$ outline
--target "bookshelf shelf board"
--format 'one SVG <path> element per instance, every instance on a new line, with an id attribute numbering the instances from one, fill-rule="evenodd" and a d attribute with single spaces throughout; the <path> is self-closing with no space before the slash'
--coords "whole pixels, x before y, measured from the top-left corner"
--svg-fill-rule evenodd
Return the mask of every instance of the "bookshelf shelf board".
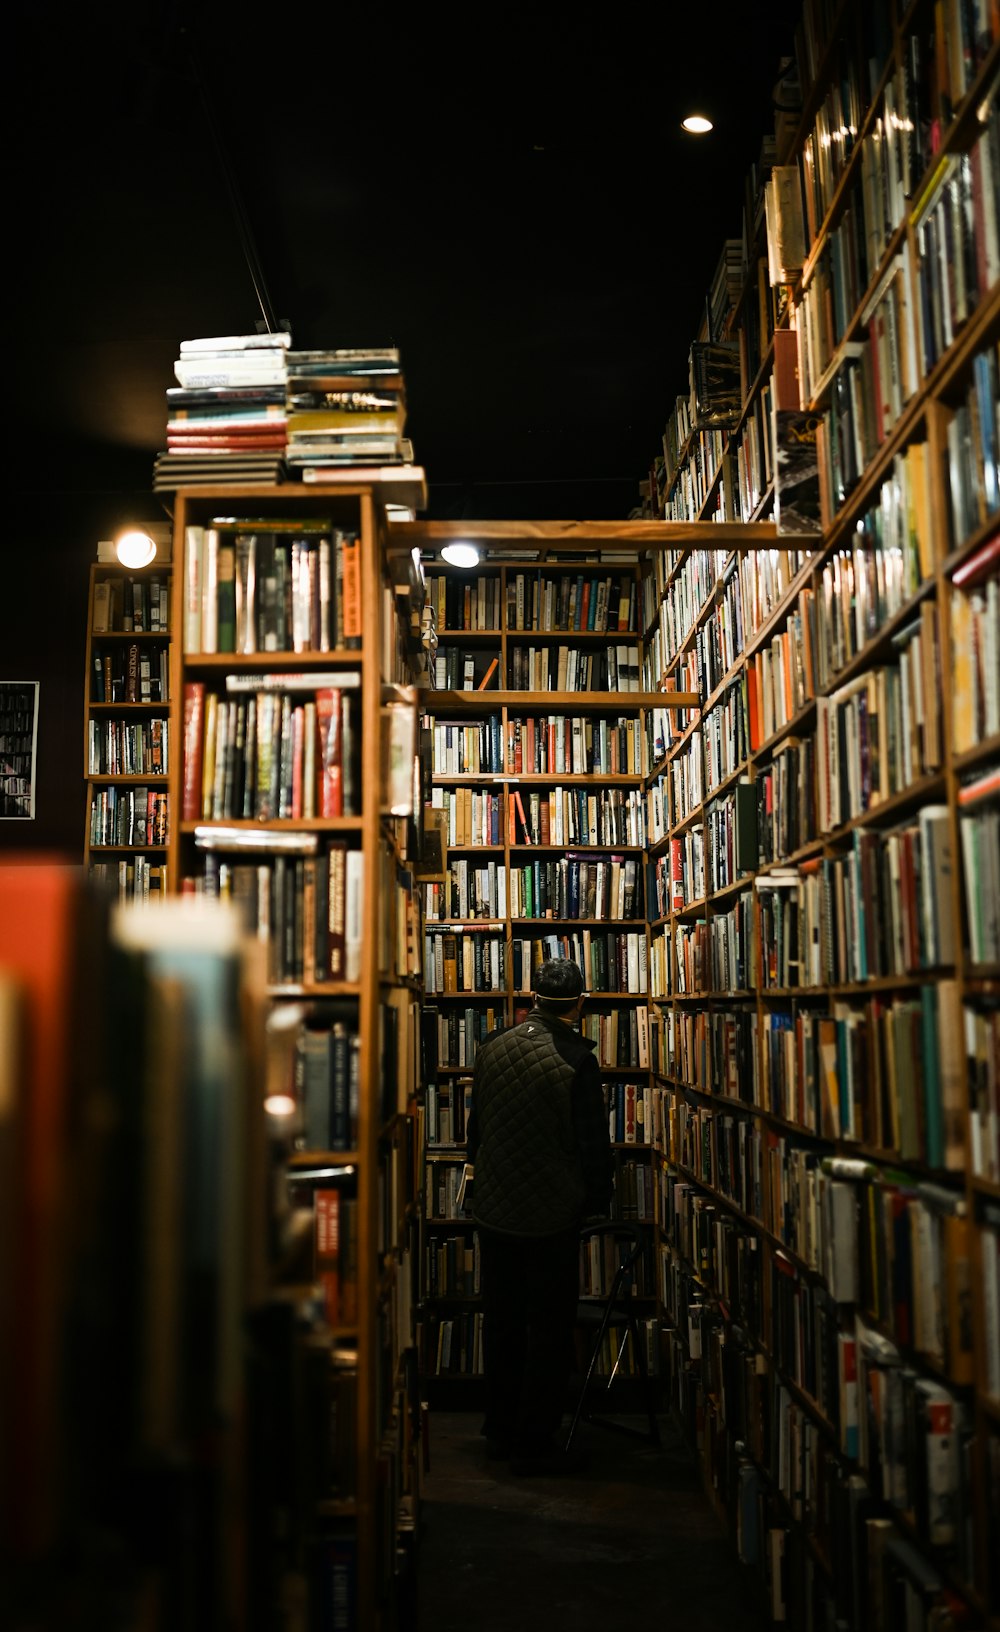
<path id="1" fill-rule="evenodd" d="M 96 714 L 114 714 L 135 712 L 156 713 L 169 713 L 172 706 L 169 700 L 165 701 L 153 701 L 147 700 L 136 702 L 115 701 L 107 703 L 90 700 L 87 705 L 89 712 Z"/>
<path id="2" fill-rule="evenodd" d="M 454 1217 L 425 1216 L 424 1221 L 425 1226 L 438 1228 L 443 1227 L 453 1228 L 458 1225 L 468 1228 L 475 1228 L 475 1221 L 470 1217 L 462 1215 Z"/>
<path id="3" fill-rule="evenodd" d="M 599 647 L 609 644 L 637 644 L 641 637 L 636 629 L 597 631 L 592 630 L 556 629 L 533 630 L 509 628 L 507 632 L 508 645 L 538 645 L 542 644 L 584 646 L 590 645 Z"/>
<path id="4" fill-rule="evenodd" d="M 878 804 L 871 807 L 825 835 L 824 842 L 829 845 L 834 845 L 850 837 L 856 827 L 877 826 L 885 819 L 892 819 L 909 808 L 943 797 L 945 790 L 944 774 L 934 773 L 899 791 Z"/>
<path id="5" fill-rule="evenodd" d="M 436 631 L 439 643 L 443 640 L 463 643 L 469 641 L 476 643 L 488 643 L 496 644 L 500 642 L 502 632 L 499 628 L 488 630 L 474 629 L 440 628 Z"/>
<path id="6" fill-rule="evenodd" d="M 714 800 L 720 800 L 729 789 L 746 778 L 747 772 L 750 762 L 742 758 L 738 765 L 712 787 L 705 790 L 705 805 L 698 806 L 698 811 L 701 811 Z M 754 755 L 754 759 L 767 759 L 768 751 L 761 746 Z M 685 823 L 677 823 L 677 831 Z M 772 738 L 772 748 L 776 744 Z"/>
<path id="7" fill-rule="evenodd" d="M 816 703 L 814 699 L 809 701 L 790 719 L 777 729 L 772 734 L 753 754 L 758 755 L 765 755 L 773 750 L 788 737 L 794 735 L 811 717 L 815 713 Z"/>
<path id="8" fill-rule="evenodd" d="M 360 1153 L 356 1150 L 342 1150 L 316 1149 L 295 1151 L 288 1156 L 286 1166 L 293 1177 L 299 1169 L 311 1169 L 324 1166 L 338 1167 L 357 1166 L 360 1160 Z"/>
<path id="9" fill-rule="evenodd" d="M 358 1512 L 356 1498 L 324 1498 L 316 1502 L 315 1511 L 319 1517 L 328 1518 L 335 1518 L 356 1517 Z"/>
<path id="10" fill-rule="evenodd" d="M 680 1174 L 708 1193 L 729 1211 L 756 1233 L 767 1235 L 766 1228 L 762 1221 L 745 1212 L 736 1202 L 714 1187 L 705 1179 L 681 1162 L 673 1163 Z"/>
<path id="11" fill-rule="evenodd" d="M 756 1341 L 755 1345 L 765 1357 L 772 1369 L 781 1379 L 800 1406 L 809 1414 L 828 1437 L 837 1440 L 838 1431 L 834 1424 L 827 1418 L 821 1407 L 801 1385 L 785 1371 L 771 1351 L 762 1343 Z"/>
<path id="12" fill-rule="evenodd" d="M 647 1142 L 627 1141 L 612 1141 L 612 1149 L 623 1153 L 636 1152 L 643 1154 L 648 1154 L 655 1148 Z M 641 1222 L 653 1222 L 652 1218 L 638 1221 Z"/>
<path id="13" fill-rule="evenodd" d="M 509 987 L 500 989 L 485 989 L 427 992 L 428 1001 L 433 1004 L 443 1001 L 455 1001 L 502 1002 L 513 995 Z"/>
<path id="14" fill-rule="evenodd" d="M 510 923 L 530 927 L 543 927 L 547 924 L 573 925 L 578 924 L 589 926 L 622 926 L 637 930 L 646 928 L 646 921 L 614 917 L 602 918 L 556 916 L 526 918 L 513 916 Z"/>
<path id="15" fill-rule="evenodd" d="M 217 669 L 235 673 L 275 671 L 281 672 L 342 667 L 346 669 L 363 667 L 364 650 L 340 648 L 328 651 L 269 651 L 250 653 L 218 652 L 214 653 L 184 653 L 184 669 L 193 668 L 209 670 Z"/>
<path id="16" fill-rule="evenodd" d="M 818 689 L 822 695 L 831 695 L 862 672 L 873 666 L 881 655 L 891 650 L 893 637 L 913 620 L 914 613 L 924 600 L 936 590 L 937 578 L 931 577 L 924 581 L 900 609 L 886 621 L 859 651 L 838 670 Z"/>
<path id="17" fill-rule="evenodd" d="M 92 630 L 92 638 L 95 644 L 107 642 L 141 643 L 146 641 L 163 642 L 170 640 L 172 632 L 168 629 L 154 631 L 150 630 L 124 631 L 120 630 L 99 631 Z"/>
<path id="18" fill-rule="evenodd" d="M 683 919 L 693 914 L 704 913 L 707 909 L 709 903 L 707 896 L 672 910 L 669 916 L 670 920 Z"/>
<path id="19" fill-rule="evenodd" d="M 742 988 L 729 990 L 709 990 L 697 992 L 654 995 L 652 1000 L 660 1003 L 681 1002 L 727 1001 L 739 999 L 754 999 L 759 994 L 754 990 Z"/>
<path id="20" fill-rule="evenodd" d="M 966 983 L 981 984 L 990 987 L 1000 979 L 1000 963 L 980 963 L 978 964 L 969 964 L 966 971 Z"/>
<path id="21" fill-rule="evenodd" d="M 98 856 L 110 854 L 163 853 L 168 849 L 167 843 L 142 845 L 138 844 L 124 845 L 112 845 L 91 843 L 91 855 Z"/>
<path id="22" fill-rule="evenodd" d="M 500 931 L 506 927 L 506 920 L 493 918 L 486 919 L 450 917 L 437 918 L 425 917 L 425 928 L 429 930 L 446 930 L 453 927 L 463 928 L 467 927 L 478 930 Z"/>
<path id="23" fill-rule="evenodd" d="M 143 774 L 139 773 L 121 774 L 87 772 L 87 780 L 96 785 L 144 785 L 160 786 L 168 783 L 168 776 L 164 774 Z"/>
<path id="24" fill-rule="evenodd" d="M 526 843 L 510 843 L 509 850 L 512 855 L 516 852 L 545 855 L 551 854 L 566 855 L 570 853 L 575 857 L 579 851 L 595 857 L 621 853 L 643 853 L 642 846 L 611 841 L 604 844 L 590 844 L 577 841 L 569 841 L 563 845 Z"/>
<path id="25" fill-rule="evenodd" d="M 449 1076 L 472 1077 L 474 1069 L 474 1064 L 463 1066 L 439 1065 L 434 1072 L 434 1076 Z M 442 994 L 428 994 L 429 1000 L 432 1006 Z"/>
<path id="26" fill-rule="evenodd" d="M 183 821 L 177 827 L 181 834 L 192 834 L 198 829 L 217 827 L 221 829 L 236 829 L 250 833 L 266 834 L 272 831 L 277 835 L 293 832 L 359 832 L 362 827 L 364 818 L 357 816 L 343 816 L 328 818 L 280 818 L 274 817 L 265 819 L 239 818 L 211 820 L 207 818 Z M 255 853 L 248 848 L 247 854 Z"/>
<path id="27" fill-rule="evenodd" d="M 447 843 L 447 850 L 449 854 L 470 852 L 503 855 L 507 848 L 503 843 L 491 844 L 483 844 L 472 841 L 460 843 Z"/>
<path id="28" fill-rule="evenodd" d="M 691 692 L 627 691 L 547 691 L 501 689 L 485 691 L 443 690 L 422 694 L 422 706 L 426 708 L 432 698 L 435 714 L 467 708 L 504 707 L 525 714 L 583 713 L 588 712 L 616 713 L 637 708 L 665 707 L 669 708 L 696 707 L 700 704 L 699 694 Z"/>
<path id="29" fill-rule="evenodd" d="M 361 993 L 361 987 L 358 983 L 344 982 L 329 982 L 315 981 L 310 983 L 291 981 L 268 983 L 267 990 L 270 996 L 304 996 L 308 995 L 338 997 L 358 997 Z"/>
<path id="30" fill-rule="evenodd" d="M 637 1065 L 623 1065 L 609 1066 L 599 1065 L 599 1073 L 603 1076 L 621 1077 L 636 1074 L 645 1075 L 649 1074 L 649 1067 Z"/>
<path id="31" fill-rule="evenodd" d="M 984 762 L 1000 756 L 1000 733 L 985 739 L 959 754 L 953 755 L 951 763 L 956 772 L 961 772 L 975 767 Z"/>
<path id="32" fill-rule="evenodd" d="M 709 907 L 718 902 L 732 895 L 743 891 L 752 888 L 753 880 L 756 875 L 754 872 L 749 872 L 740 878 L 721 886 L 706 897 L 706 902 Z"/>
<path id="33" fill-rule="evenodd" d="M 474 773 L 434 774 L 431 779 L 433 786 L 465 785 L 476 787 L 499 787 L 506 784 L 555 785 L 593 785 L 594 777 L 599 777 L 602 785 L 636 787 L 642 781 L 639 774 L 613 774 L 596 771 L 592 773 Z"/>

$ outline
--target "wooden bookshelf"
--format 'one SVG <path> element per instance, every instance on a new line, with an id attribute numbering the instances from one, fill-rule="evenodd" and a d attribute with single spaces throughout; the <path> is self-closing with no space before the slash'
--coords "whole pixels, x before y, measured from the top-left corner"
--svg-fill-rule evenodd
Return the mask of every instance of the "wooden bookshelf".
<path id="1" fill-rule="evenodd" d="M 271 1331 L 266 1312 L 296 1302 L 295 1325 L 274 1325 L 268 1359 L 272 1381 L 259 1398 L 251 1440 L 267 1448 L 274 1433 L 286 1437 L 298 1495 L 283 1514 L 281 1491 L 262 1492 L 251 1522 L 270 1544 L 248 1559 L 251 1592 L 306 1590 L 318 1604 L 329 1591 L 346 1590 L 356 1605 L 356 1624 L 390 1631 L 407 1621 L 414 1585 L 419 1504 L 420 1405 L 414 1360 L 417 990 L 422 945 L 410 867 L 416 830 L 412 808 L 417 731 L 411 660 L 424 590 L 418 573 L 388 547 L 383 496 L 360 481 L 349 484 L 179 490 L 174 504 L 175 552 L 183 595 L 171 675 L 181 742 L 172 771 L 171 874 L 181 892 L 232 899 L 264 965 L 266 1063 L 272 1070 L 268 1094 L 285 1093 L 269 1190 L 283 1199 L 269 1235 L 294 1216 L 306 1227 L 297 1258 L 289 1266 L 273 1246 L 255 1317 L 261 1335 Z M 233 598 L 211 606 L 209 585 L 233 578 Z M 401 755 L 405 797 L 388 777 L 393 754 Z M 323 1435 L 332 1410 L 344 1424 L 334 1446 Z M 298 1379 L 290 1397 L 281 1377 Z"/>
<path id="2" fill-rule="evenodd" d="M 86 793 L 83 857 L 88 874 L 103 881 L 121 901 L 161 899 L 170 886 L 167 859 L 170 819 L 168 783 L 171 749 L 176 749 L 169 682 L 173 622 L 171 565 L 153 562 L 148 568 L 127 569 L 117 564 L 93 563 L 90 574 L 86 655 L 83 763 Z"/>
<path id="3" fill-rule="evenodd" d="M 779 161 L 797 167 L 805 199 L 803 267 L 779 291 L 769 344 L 756 271 L 767 259 L 762 187 L 777 144 L 748 180 L 742 285 L 712 337 L 739 342 L 743 404 L 708 456 L 681 398 L 644 489 L 646 526 L 675 515 L 688 527 L 684 547 L 650 554 L 646 636 L 668 681 L 685 688 L 693 666 L 703 677 L 703 699 L 645 785 L 662 800 L 669 836 L 651 846 L 677 890 L 671 912 L 651 919 L 661 1044 L 654 1119 L 669 1396 L 746 1561 L 758 1565 L 774 1613 L 791 1624 L 900 1625 L 927 1627 L 956 1599 L 969 1625 L 1000 1625 L 996 1522 L 1000 1484 L 996 1254 L 1000 1157 L 989 1121 L 1000 1065 L 995 925 L 998 908 L 997 710 L 1000 490 L 994 407 L 1000 391 L 1000 265 L 942 249 L 948 210 L 961 199 L 975 222 L 971 242 L 996 244 L 996 83 L 1000 53 L 995 21 L 959 64 L 956 14 L 943 7 L 937 78 L 930 77 L 931 25 L 923 7 L 897 7 L 894 22 L 848 0 L 826 17 L 806 6 L 798 45 L 806 95 L 799 131 Z M 690 535 L 698 522 L 743 513 L 748 432 L 763 435 L 759 466 L 775 471 L 770 374 L 792 341 L 803 405 L 818 424 L 819 489 L 814 537 L 773 542 L 797 550 L 770 586 L 773 560 L 761 553 L 750 573 Z M 747 980 L 728 992 L 711 973 L 736 900 L 748 905 Z M 750 800 L 748 839 L 734 874 L 705 887 L 732 794 Z M 910 1413 L 907 1443 L 888 1446 L 876 1401 L 891 1397 Z M 880 170 L 886 212 L 859 259 L 845 246 L 872 222 L 872 167 Z M 894 858 L 915 848 L 922 867 L 920 891 L 893 879 Z M 916 1488 L 946 1422 L 950 1438 L 931 1478 L 938 1507 Z M 691 952 L 683 990 L 676 980 L 678 950 Z M 781 476 L 767 490 L 780 522 Z M 891 557 L 898 578 L 874 582 Z M 950 256 L 958 291 L 940 270 Z M 829 132 L 850 127 L 843 149 Z"/>

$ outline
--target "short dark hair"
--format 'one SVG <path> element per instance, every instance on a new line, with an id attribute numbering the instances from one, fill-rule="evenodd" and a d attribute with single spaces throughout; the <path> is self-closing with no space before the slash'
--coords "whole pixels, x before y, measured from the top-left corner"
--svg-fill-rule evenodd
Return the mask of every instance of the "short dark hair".
<path id="1" fill-rule="evenodd" d="M 568 1009 L 577 1003 L 584 988 L 583 974 L 578 965 L 571 959 L 550 958 L 543 961 L 536 970 L 533 982 L 533 989 L 539 1007 L 560 1010 Z"/>

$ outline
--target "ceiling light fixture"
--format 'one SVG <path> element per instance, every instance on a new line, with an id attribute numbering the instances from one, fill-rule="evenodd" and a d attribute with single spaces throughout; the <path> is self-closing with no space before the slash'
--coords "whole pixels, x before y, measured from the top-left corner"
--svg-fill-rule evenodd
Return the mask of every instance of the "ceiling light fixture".
<path id="1" fill-rule="evenodd" d="M 480 555 L 478 548 L 472 544 L 464 542 L 447 543 L 441 550 L 441 558 L 448 564 L 467 569 L 471 569 L 479 563 Z"/>
<path id="2" fill-rule="evenodd" d="M 155 540 L 146 532 L 136 528 L 130 528 L 121 533 L 115 541 L 116 554 L 122 565 L 131 568 L 139 568 L 147 566 L 155 559 L 157 548 Z"/>
<path id="3" fill-rule="evenodd" d="M 692 114 L 681 120 L 682 128 L 689 133 L 699 135 L 708 133 L 714 128 L 712 120 L 701 114 Z"/>

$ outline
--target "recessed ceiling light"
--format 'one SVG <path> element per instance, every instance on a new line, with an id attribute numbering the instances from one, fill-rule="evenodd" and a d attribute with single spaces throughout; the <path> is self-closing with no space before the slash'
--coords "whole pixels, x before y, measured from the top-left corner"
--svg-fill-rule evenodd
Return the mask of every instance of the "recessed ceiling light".
<path id="1" fill-rule="evenodd" d="M 479 562 L 480 557 L 478 549 L 474 544 L 457 542 L 444 545 L 440 552 L 443 560 L 449 564 L 468 569 L 476 566 Z"/>
<path id="2" fill-rule="evenodd" d="M 686 117 L 682 122 L 682 128 L 693 134 L 705 134 L 713 129 L 713 122 L 705 116 L 700 114 L 693 114 Z"/>

